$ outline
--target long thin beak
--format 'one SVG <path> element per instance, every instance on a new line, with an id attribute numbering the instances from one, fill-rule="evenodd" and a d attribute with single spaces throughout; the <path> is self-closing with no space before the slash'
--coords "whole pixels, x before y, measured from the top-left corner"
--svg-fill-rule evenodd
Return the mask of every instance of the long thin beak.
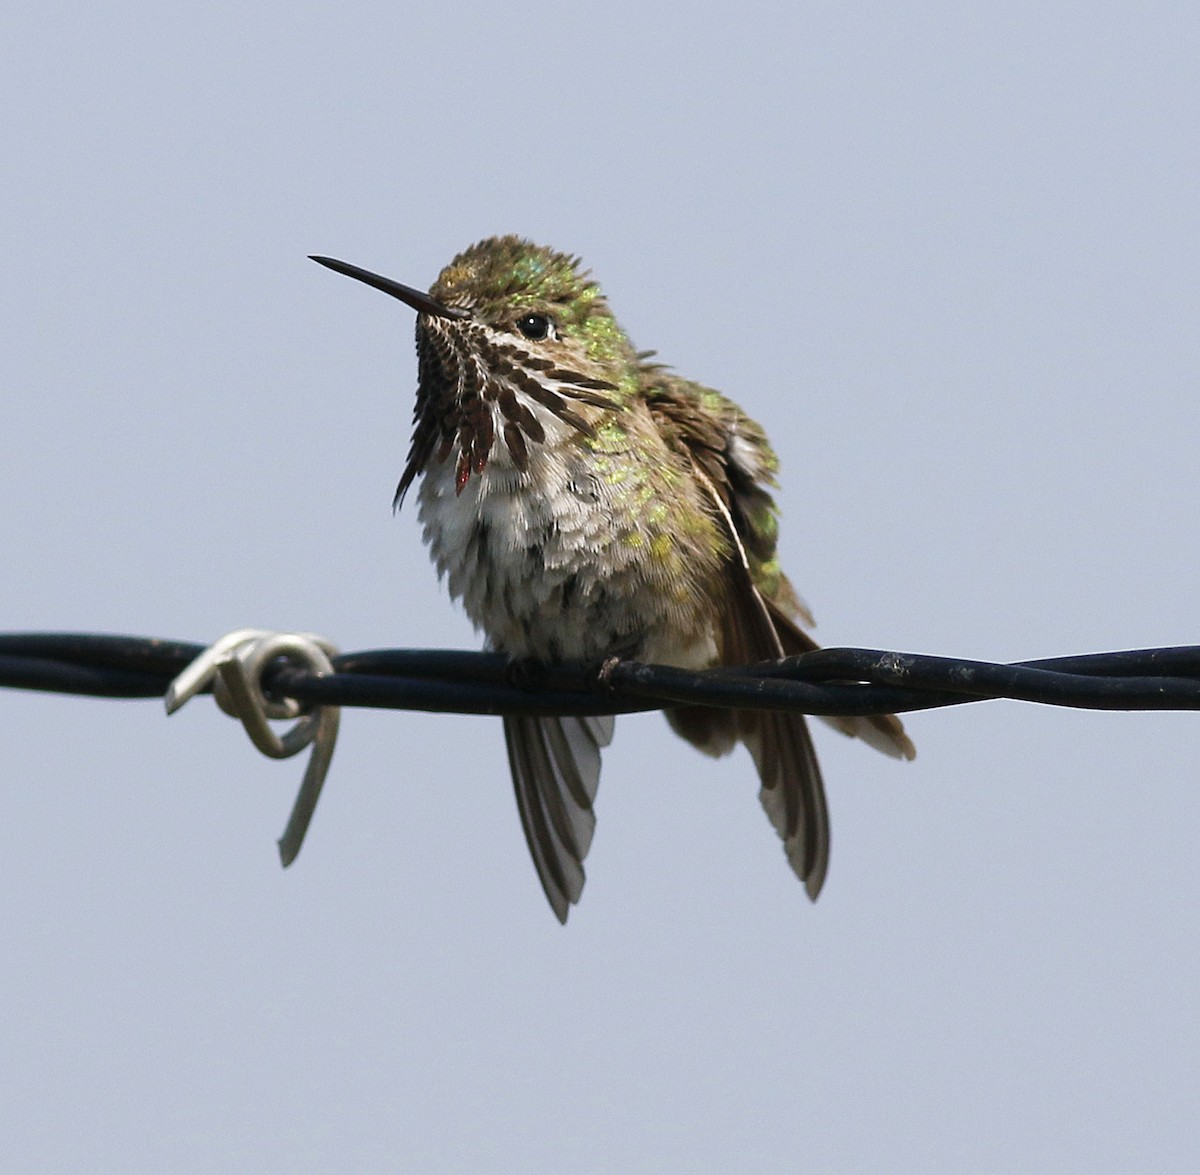
<path id="1" fill-rule="evenodd" d="M 323 256 L 310 255 L 310 259 L 330 269 L 355 279 L 398 299 L 419 312 L 442 318 L 461 319 L 470 317 L 467 311 L 442 305 L 425 293 L 346 262 Z"/>

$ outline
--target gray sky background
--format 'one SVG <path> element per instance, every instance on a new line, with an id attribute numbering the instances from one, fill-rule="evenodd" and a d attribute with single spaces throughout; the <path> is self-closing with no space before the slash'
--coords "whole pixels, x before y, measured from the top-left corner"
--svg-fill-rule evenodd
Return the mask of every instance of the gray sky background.
<path id="1" fill-rule="evenodd" d="M 659 5 L 63 5 L 15 0 L 0 44 L 3 427 L 0 431 L 0 594 L 4 628 L 114 631 L 207 641 L 241 625 L 317 630 L 348 649 L 478 644 L 435 580 L 411 508 L 391 517 L 416 382 L 408 311 L 305 260 L 326 252 L 424 287 L 458 248 L 509 230 L 584 255 L 637 344 L 737 399 L 768 428 L 783 461 L 783 555 L 827 642 L 999 659 L 1198 642 L 1197 451 L 1200 14 L 1184 3 L 743 5 L 737 13 Z M 759 808 L 749 756 L 707 762 L 651 715 L 623 720 L 606 761 L 586 896 L 564 932 L 544 905 L 518 826 L 498 721 L 349 711 L 325 796 L 301 860 L 285 874 L 274 851 L 302 766 L 265 761 L 207 700 L 166 721 L 159 705 L 4 692 L 0 828 L 1 1165 L 25 1171 L 1022 1172 L 1194 1171 L 1200 1149 L 1197 722 L 1193 715 L 1087 714 L 998 703 L 912 717 L 920 758 L 906 766 L 819 731 L 833 815 L 834 863 L 820 903 L 809 906 Z"/>

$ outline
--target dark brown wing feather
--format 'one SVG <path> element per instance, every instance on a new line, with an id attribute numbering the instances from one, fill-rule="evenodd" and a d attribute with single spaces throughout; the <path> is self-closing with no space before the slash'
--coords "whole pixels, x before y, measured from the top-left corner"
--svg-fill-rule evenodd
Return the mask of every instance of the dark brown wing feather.
<path id="1" fill-rule="evenodd" d="M 613 718 L 508 716 L 504 720 L 505 736 L 518 808 L 527 843 L 546 897 L 560 922 L 566 922 L 570 905 L 578 903 L 585 881 L 583 865 L 595 827 L 593 807 L 600 771 L 600 749 L 612 740 Z"/>
<path id="2" fill-rule="evenodd" d="M 786 857 L 814 901 L 823 885 L 828 866 L 830 841 L 828 810 L 820 770 L 805 718 L 798 713 L 739 710 L 733 714 L 737 732 L 753 756 L 761 782 L 760 799 L 775 830 L 783 840 Z M 723 653 L 727 663 L 740 664 L 780 658 L 784 653 L 769 612 L 741 558 L 730 559 L 728 607 L 723 611 Z"/>

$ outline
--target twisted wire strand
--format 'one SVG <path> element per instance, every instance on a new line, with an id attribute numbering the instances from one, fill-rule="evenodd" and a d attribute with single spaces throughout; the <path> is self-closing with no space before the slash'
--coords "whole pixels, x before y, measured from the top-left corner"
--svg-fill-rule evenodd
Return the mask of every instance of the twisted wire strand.
<path id="1" fill-rule="evenodd" d="M 1108 710 L 1200 710 L 1200 645 L 1048 658 L 1007 664 L 881 650 L 830 648 L 768 664 L 694 671 L 628 661 L 586 665 L 536 665 L 492 653 L 413 649 L 375 650 L 343 654 L 333 659 L 334 674 L 322 676 L 282 663 L 265 676 L 269 690 L 311 705 L 338 705 L 468 714 L 584 715 L 646 711 L 680 703 L 754 709 L 795 709 L 813 715 L 853 716 L 921 710 L 1001 698 L 1066 707 Z M 0 686 L 111 698 L 161 698 L 175 676 L 205 650 L 203 644 L 134 636 L 79 633 L 0 633 Z"/>

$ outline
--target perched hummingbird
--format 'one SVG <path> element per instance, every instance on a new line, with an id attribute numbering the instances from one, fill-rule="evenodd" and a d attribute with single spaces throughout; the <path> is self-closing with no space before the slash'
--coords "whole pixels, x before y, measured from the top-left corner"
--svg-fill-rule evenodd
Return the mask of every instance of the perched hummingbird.
<path id="1" fill-rule="evenodd" d="M 616 656 L 692 669 L 764 661 L 817 648 L 799 625 L 813 622 L 776 560 L 775 456 L 762 429 L 723 394 L 676 376 L 634 348 L 579 259 L 510 235 L 480 241 L 455 257 L 426 294 L 344 262 L 317 256 L 312 260 L 392 295 L 417 311 L 418 384 L 411 445 L 395 496 L 396 507 L 420 474 L 419 514 L 436 567 L 494 651 L 544 662 L 595 661 Z M 584 886 L 583 862 L 592 839 L 601 750 L 612 737 L 613 718 L 510 716 L 503 723 L 521 822 L 545 895 L 562 923 Z M 665 712 L 675 732 L 714 757 L 744 741 L 759 770 L 762 803 L 811 899 L 818 897 L 830 856 L 828 814 L 820 771 L 803 715 L 679 706 Z M 830 720 L 893 757 L 913 758 L 915 751 L 895 716 Z"/>

